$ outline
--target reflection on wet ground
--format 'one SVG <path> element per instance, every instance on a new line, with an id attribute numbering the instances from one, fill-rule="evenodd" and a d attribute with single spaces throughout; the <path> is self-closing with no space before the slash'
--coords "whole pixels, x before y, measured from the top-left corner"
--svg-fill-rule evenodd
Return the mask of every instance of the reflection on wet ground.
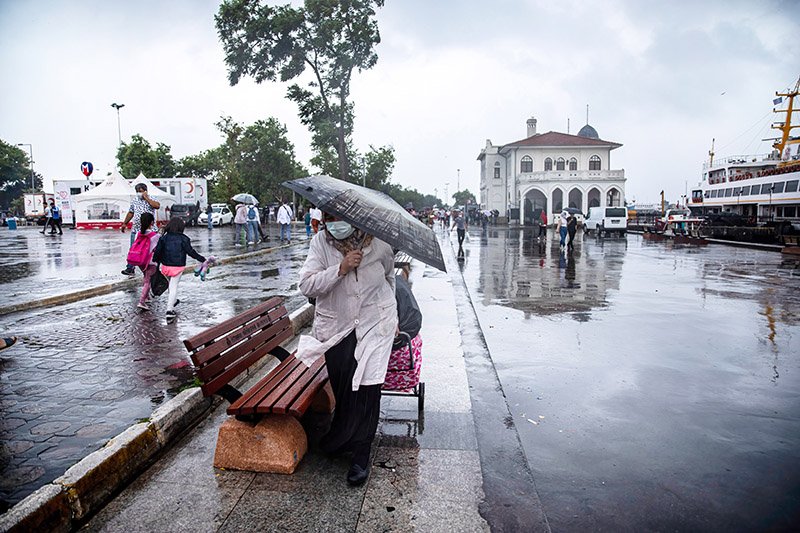
<path id="1" fill-rule="evenodd" d="M 754 530 L 795 528 L 800 518 L 800 370 L 799 359 L 800 272 L 797 262 L 773 253 L 719 246 L 696 247 L 649 242 L 631 234 L 627 239 L 579 239 L 573 255 L 562 255 L 552 237 L 539 244 L 527 230 L 489 230 L 483 237 L 478 234 L 467 244 L 462 270 L 536 480 L 539 495 L 553 530 Z"/>

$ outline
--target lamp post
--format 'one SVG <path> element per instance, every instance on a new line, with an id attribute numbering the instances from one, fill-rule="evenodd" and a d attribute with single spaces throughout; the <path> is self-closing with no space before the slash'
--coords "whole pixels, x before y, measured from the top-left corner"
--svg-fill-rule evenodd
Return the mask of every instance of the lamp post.
<path id="1" fill-rule="evenodd" d="M 460 169 L 457 169 L 457 192 L 461 191 L 460 190 Z"/>
<path id="2" fill-rule="evenodd" d="M 18 143 L 17 146 L 26 146 L 29 148 L 30 158 L 31 183 L 31 188 L 32 192 L 35 188 L 34 181 L 34 172 L 33 163 L 34 165 L 32 150 L 32 144 L 28 143 Z"/>
<path id="3" fill-rule="evenodd" d="M 124 104 L 113 103 L 112 102 L 111 107 L 116 109 L 117 113 L 118 121 L 118 143 L 121 147 L 121 137 L 120 116 L 120 109 L 126 105 Z"/>

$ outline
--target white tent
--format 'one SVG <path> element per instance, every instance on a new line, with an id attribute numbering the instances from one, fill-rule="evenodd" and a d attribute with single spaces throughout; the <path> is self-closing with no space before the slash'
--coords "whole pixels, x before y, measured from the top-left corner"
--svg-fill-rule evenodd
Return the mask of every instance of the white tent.
<path id="1" fill-rule="evenodd" d="M 156 214 L 156 220 L 157 224 L 166 223 L 169 219 L 168 210 L 176 203 L 178 203 L 178 198 L 170 193 L 164 191 L 150 181 L 142 172 L 130 183 L 133 188 L 138 184 L 144 184 L 147 188 L 148 195 L 152 198 L 158 201 L 161 205 Z"/>
<path id="2" fill-rule="evenodd" d="M 107 177 L 107 179 L 92 189 L 82 193 L 75 198 L 75 206 L 74 211 L 76 219 L 76 226 L 80 229 L 116 229 L 120 228 L 129 207 L 131 199 L 135 196 L 135 191 L 128 181 L 115 171 Z"/>

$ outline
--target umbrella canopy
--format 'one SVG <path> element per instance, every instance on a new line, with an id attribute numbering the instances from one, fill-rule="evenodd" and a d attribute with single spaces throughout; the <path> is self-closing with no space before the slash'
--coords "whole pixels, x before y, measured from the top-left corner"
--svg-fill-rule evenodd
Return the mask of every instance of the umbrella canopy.
<path id="1" fill-rule="evenodd" d="M 413 257 L 443 271 L 446 271 L 440 247 L 433 230 L 422 223 L 411 215 L 391 198 L 383 193 L 324 175 L 318 175 L 284 182 L 283 185 L 301 195 L 322 210 L 349 222 L 354 226 L 384 241 L 395 248 L 401 249 Z"/>
<path id="2" fill-rule="evenodd" d="M 257 205 L 258 201 L 253 195 L 246 193 L 239 193 L 232 197 L 231 199 L 236 202 L 247 204 Z"/>

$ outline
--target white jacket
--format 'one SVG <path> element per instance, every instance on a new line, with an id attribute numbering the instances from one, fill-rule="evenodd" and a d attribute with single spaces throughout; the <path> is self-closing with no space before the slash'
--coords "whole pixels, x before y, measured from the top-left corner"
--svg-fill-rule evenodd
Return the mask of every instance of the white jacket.
<path id="1" fill-rule="evenodd" d="M 291 207 L 283 203 L 278 209 L 277 214 L 277 222 L 281 224 L 289 224 L 292 222 L 293 214 Z"/>
<path id="2" fill-rule="evenodd" d="M 363 250 L 363 259 L 356 272 L 352 271 L 344 276 L 337 275 L 343 255 L 326 241 L 326 232 L 321 231 L 312 238 L 309 254 L 300 272 L 300 292 L 307 297 L 317 298 L 312 332 L 313 338 L 301 336 L 297 356 L 308 366 L 354 330 L 358 339 L 354 357 L 358 363 L 352 383 L 353 390 L 358 390 L 360 385 L 383 384 L 398 320 L 395 297 L 394 256 L 390 246 L 376 238 Z"/>

